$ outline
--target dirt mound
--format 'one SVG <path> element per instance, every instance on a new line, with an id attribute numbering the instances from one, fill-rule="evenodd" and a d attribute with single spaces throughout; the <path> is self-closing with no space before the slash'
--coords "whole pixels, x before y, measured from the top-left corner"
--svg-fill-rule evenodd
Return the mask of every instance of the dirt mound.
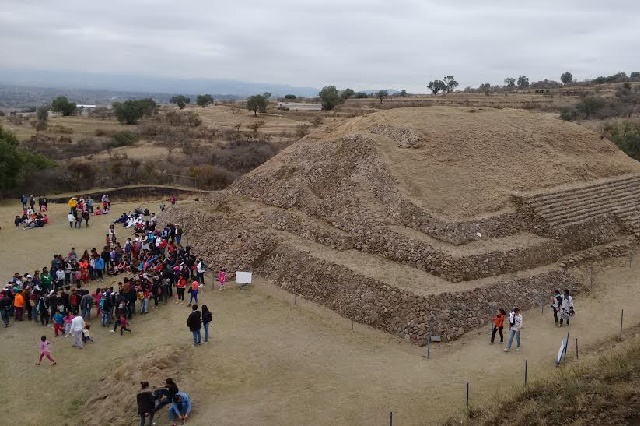
<path id="1" fill-rule="evenodd" d="M 619 151 L 613 143 L 576 124 L 560 121 L 552 115 L 510 109 L 433 107 L 429 108 L 396 109 L 355 118 L 322 138 L 330 140 L 350 134 L 372 134 L 381 155 L 402 192 L 414 202 L 432 212 L 451 217 L 471 217 L 508 207 L 508 194 L 586 181 L 640 171 L 640 164 Z M 420 145 L 419 149 L 403 150 L 407 140 Z"/>
<path id="2" fill-rule="evenodd" d="M 163 346 L 139 356 L 135 356 L 122 360 L 119 366 L 110 370 L 105 370 L 106 374 L 85 404 L 82 411 L 82 417 L 84 424 L 130 424 L 139 422 L 135 399 L 135 395 L 140 391 L 140 382 L 147 381 L 152 385 L 162 386 L 167 377 L 172 377 L 180 384 L 180 372 L 184 372 L 191 361 L 191 353 L 185 347 L 180 348 Z M 128 407 L 124 411 L 123 407 Z"/>

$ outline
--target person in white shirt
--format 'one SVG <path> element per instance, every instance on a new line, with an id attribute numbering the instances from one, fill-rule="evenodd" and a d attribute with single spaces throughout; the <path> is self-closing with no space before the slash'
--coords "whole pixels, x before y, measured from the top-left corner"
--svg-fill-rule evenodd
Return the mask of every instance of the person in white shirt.
<path id="1" fill-rule="evenodd" d="M 566 325 L 569 326 L 571 316 L 574 315 L 574 307 L 572 297 L 569 290 L 565 288 L 562 298 L 562 302 L 560 307 L 561 313 L 559 327 L 562 327 L 564 321 L 566 321 Z"/>
<path id="2" fill-rule="evenodd" d="M 76 315 L 71 322 L 71 326 L 70 331 L 74 338 L 74 342 L 73 346 L 77 347 L 81 349 L 83 348 L 82 335 L 82 331 L 85 325 L 84 321 L 81 315 Z"/>
<path id="3" fill-rule="evenodd" d="M 521 331 L 523 324 L 523 318 L 519 308 L 517 307 L 513 309 L 514 316 L 513 317 L 513 325 L 511 326 L 509 338 L 507 347 L 504 350 L 505 352 L 509 352 L 511 348 L 515 336 L 516 339 L 516 350 L 519 350 L 521 345 Z"/>
<path id="4" fill-rule="evenodd" d="M 203 260 L 204 259 L 199 259 L 199 260 L 196 266 L 198 278 L 200 285 L 204 285 L 205 281 L 204 276 L 206 272 L 206 266 Z"/>

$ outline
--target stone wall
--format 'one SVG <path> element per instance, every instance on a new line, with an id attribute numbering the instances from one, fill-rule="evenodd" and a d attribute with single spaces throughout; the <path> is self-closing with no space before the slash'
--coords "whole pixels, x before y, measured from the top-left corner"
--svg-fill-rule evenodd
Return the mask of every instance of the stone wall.
<path id="1" fill-rule="evenodd" d="M 578 293 L 582 286 L 566 272 L 560 269 L 531 277 L 496 283 L 490 286 L 466 291 L 455 291 L 455 284 L 452 284 L 452 292 L 426 296 L 420 296 L 410 292 L 358 274 L 346 267 L 321 260 L 286 245 L 282 245 L 264 258 L 257 271 L 286 290 L 329 308 L 343 316 L 403 338 L 419 345 L 424 344 L 429 329 L 433 335 L 442 335 L 445 340 L 451 340 L 486 323 L 491 313 L 500 306 L 506 309 L 517 306 L 524 310 L 546 303 L 555 287 L 569 288 Z"/>

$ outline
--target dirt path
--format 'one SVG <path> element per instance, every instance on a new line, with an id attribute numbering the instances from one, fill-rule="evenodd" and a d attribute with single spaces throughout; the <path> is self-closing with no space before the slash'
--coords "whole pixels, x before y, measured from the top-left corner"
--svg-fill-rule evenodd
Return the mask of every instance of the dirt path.
<path id="1" fill-rule="evenodd" d="M 166 305 L 141 318 L 133 318 L 133 335 L 120 337 L 95 326 L 96 343 L 83 351 L 73 350 L 68 339 L 55 339 L 52 349 L 60 364 L 55 367 L 34 367 L 37 338 L 44 333 L 52 336 L 52 331 L 33 324 L 22 323 L 0 331 L 0 392 L 6 396 L 0 414 L 8 423 L 39 424 L 79 424 L 83 402 L 100 387 L 100 381 L 118 366 L 137 362 L 138 358 L 154 348 L 166 345 L 195 352 L 194 361 L 179 374 L 179 384 L 193 396 L 196 412 L 189 424 L 387 424 L 389 411 L 393 411 L 396 424 L 432 424 L 449 415 L 460 413 L 464 406 L 465 382 L 470 381 L 472 404 L 486 402 L 522 383 L 524 363 L 528 359 L 530 379 L 554 373 L 554 356 L 566 329 L 554 328 L 550 310 L 524 312 L 523 351 L 505 354 L 499 345 L 488 345 L 488 328 L 466 335 L 459 341 L 433 348 L 430 361 L 423 358 L 424 350 L 385 334 L 357 324 L 352 332 L 350 322 L 325 309 L 294 297 L 259 279 L 254 287 L 247 290 L 206 291 L 202 298 L 214 311 L 213 339 L 209 344 L 195 350 L 188 346 L 190 335 L 185 325 L 188 310 L 184 306 Z M 15 271 L 30 272 L 47 264 L 53 252 L 66 253 L 71 244 L 81 248 L 101 245 L 107 225 L 108 218 L 96 218 L 88 230 L 69 230 L 64 220 L 64 206 L 52 206 L 53 223 L 47 227 L 31 231 L 16 231 L 11 223 L 15 206 L 0 206 L 0 277 L 7 278 Z M 585 347 L 617 333 L 621 308 L 625 308 L 625 325 L 640 323 L 640 305 L 636 302 L 640 281 L 640 261 L 631 266 L 610 267 L 599 276 L 598 287 L 591 296 L 576 298 L 576 315 L 570 333 Z M 135 415 L 135 394 L 130 401 L 121 401 L 120 406 Z M 135 207 L 136 203 L 114 207 L 114 212 Z"/>

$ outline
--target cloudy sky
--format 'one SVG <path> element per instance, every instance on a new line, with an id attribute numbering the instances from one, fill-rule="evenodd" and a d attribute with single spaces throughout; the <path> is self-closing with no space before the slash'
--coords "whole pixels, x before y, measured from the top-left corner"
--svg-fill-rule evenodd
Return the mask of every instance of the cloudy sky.
<path id="1" fill-rule="evenodd" d="M 426 0 L 172 0 L 54 0 L 0 0 L 0 69 L 46 69 L 121 73 L 186 78 L 227 78 L 253 82 L 265 82 L 318 87 L 329 84 L 355 88 L 395 88 L 424 93 L 427 81 L 453 74 L 463 87 L 484 82 L 499 83 L 507 76 L 529 75 L 531 81 L 547 78 L 558 80 L 563 71 L 570 70 L 578 80 L 623 71 L 640 71 L 640 0 L 538 0 L 529 2 L 493 0 L 453 0 L 449 2 Z"/>

